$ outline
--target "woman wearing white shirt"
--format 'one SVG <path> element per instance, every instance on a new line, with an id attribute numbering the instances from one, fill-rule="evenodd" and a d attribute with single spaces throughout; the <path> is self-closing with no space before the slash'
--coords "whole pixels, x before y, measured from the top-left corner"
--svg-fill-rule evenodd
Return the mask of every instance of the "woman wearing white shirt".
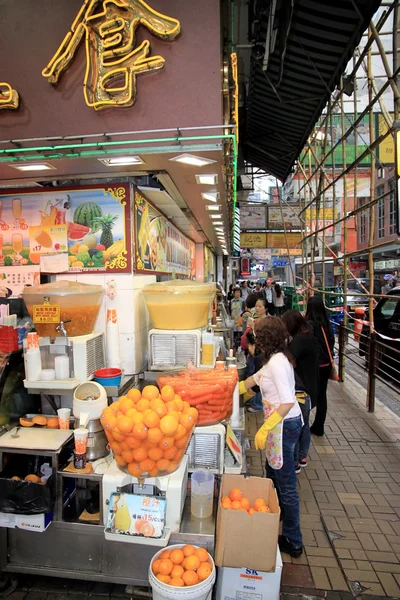
<path id="1" fill-rule="evenodd" d="M 300 527 L 300 513 L 295 466 L 294 453 L 302 428 L 301 410 L 295 395 L 295 383 L 293 361 L 288 351 L 288 333 L 281 319 L 273 319 L 264 319 L 256 331 L 256 343 L 265 356 L 265 364 L 257 373 L 240 383 L 240 394 L 257 385 L 260 387 L 263 402 L 264 416 L 264 423 L 255 436 L 255 448 L 261 450 L 265 449 L 267 461 L 266 466 L 267 476 L 273 480 L 277 489 L 283 517 L 282 535 L 278 537 L 281 551 L 298 558 L 302 552 L 302 537 Z"/>

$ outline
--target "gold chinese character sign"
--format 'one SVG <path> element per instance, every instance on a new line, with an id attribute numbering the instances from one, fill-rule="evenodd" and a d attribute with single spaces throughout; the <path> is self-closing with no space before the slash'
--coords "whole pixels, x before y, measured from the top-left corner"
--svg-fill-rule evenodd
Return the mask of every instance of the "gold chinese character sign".
<path id="1" fill-rule="evenodd" d="M 150 42 L 146 40 L 136 47 L 136 32 L 140 25 L 145 26 L 152 35 L 164 40 L 173 41 L 180 34 L 181 26 L 178 20 L 156 12 L 142 0 L 86 0 L 59 48 L 41 74 L 52 84 L 56 85 L 64 71 L 68 68 L 74 59 L 81 41 L 85 36 L 86 60 L 86 68 L 84 82 L 84 95 L 86 103 L 97 111 L 109 107 L 131 106 L 135 103 L 137 91 L 136 79 L 139 74 L 162 69 L 166 60 L 160 55 L 151 55 Z"/>
<path id="2" fill-rule="evenodd" d="M 9 83 L 4 82 L 0 82 L 0 109 L 10 109 L 15 110 L 19 108 L 19 95 L 17 91 L 11 87 Z"/>

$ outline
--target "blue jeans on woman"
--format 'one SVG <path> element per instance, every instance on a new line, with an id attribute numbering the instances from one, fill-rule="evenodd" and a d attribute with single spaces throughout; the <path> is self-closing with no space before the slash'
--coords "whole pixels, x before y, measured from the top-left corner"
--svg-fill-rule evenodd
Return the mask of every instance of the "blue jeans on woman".
<path id="1" fill-rule="evenodd" d="M 295 447 L 298 442 L 302 428 L 301 416 L 283 420 L 283 426 L 282 445 L 283 461 L 283 465 L 281 469 L 277 470 L 273 469 L 266 462 L 266 469 L 267 477 L 273 480 L 277 491 L 283 518 L 282 523 L 282 535 L 288 539 L 296 548 L 302 547 L 302 536 L 300 528 L 300 516 L 299 497 L 297 489 L 297 479 L 295 471 L 295 463 L 294 459 Z"/>
<path id="2" fill-rule="evenodd" d="M 302 412 L 304 423 L 300 436 L 299 441 L 295 449 L 295 465 L 298 465 L 301 460 L 307 458 L 311 442 L 311 435 L 310 430 L 309 419 L 311 407 L 311 399 L 309 395 L 306 395 L 304 403 L 298 402 Z"/>

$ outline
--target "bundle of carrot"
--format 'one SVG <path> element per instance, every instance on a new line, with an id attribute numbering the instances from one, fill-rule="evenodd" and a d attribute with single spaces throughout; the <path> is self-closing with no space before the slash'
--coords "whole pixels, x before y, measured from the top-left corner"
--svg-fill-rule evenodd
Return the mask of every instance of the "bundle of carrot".
<path id="1" fill-rule="evenodd" d="M 184 400 L 197 409 L 199 414 L 197 425 L 211 425 L 230 417 L 232 410 L 233 392 L 238 379 L 237 369 L 226 369 L 217 367 L 216 369 L 201 370 L 194 368 L 187 369 L 177 374 L 166 373 L 158 376 L 157 380 L 158 386 L 171 385 L 176 393 Z"/>

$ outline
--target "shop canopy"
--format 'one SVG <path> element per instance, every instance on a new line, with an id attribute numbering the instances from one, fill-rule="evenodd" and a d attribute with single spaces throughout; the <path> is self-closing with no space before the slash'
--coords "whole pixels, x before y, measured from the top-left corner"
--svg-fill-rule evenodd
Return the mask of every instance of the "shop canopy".
<path id="1" fill-rule="evenodd" d="M 269 10 L 256 14 L 255 39 L 256 47 L 253 51 L 247 101 L 246 121 L 242 139 L 245 160 L 252 165 L 284 181 L 290 173 L 292 168 L 331 94 L 337 86 L 351 56 L 374 13 L 380 5 L 380 0 L 277 0 L 271 0 Z M 276 35 L 276 41 L 272 52 L 268 54 L 269 40 Z"/>

